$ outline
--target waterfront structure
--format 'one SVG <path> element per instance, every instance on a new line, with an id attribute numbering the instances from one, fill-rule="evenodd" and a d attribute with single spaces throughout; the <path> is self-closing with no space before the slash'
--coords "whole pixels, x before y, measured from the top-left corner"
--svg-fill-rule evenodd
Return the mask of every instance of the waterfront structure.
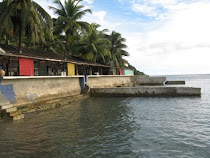
<path id="1" fill-rule="evenodd" d="M 113 75 L 120 75 L 133 76 L 134 74 L 134 70 L 130 68 L 129 69 L 129 64 L 127 60 L 124 59 L 124 67 L 117 68 L 113 66 L 115 65 L 112 63 L 111 66 L 112 64 L 111 73 Z"/>
<path id="2" fill-rule="evenodd" d="M 111 75 L 120 75 L 133 76 L 134 74 L 134 70 L 127 67 L 121 68 L 112 67 L 111 70 Z"/>
<path id="3" fill-rule="evenodd" d="M 83 95 L 80 97 L 86 96 L 82 94 L 90 92 L 93 97 L 94 96 L 126 96 L 139 97 L 146 96 L 150 97 L 165 96 L 201 96 L 201 88 L 183 87 L 168 87 L 164 86 L 166 79 L 165 77 L 134 76 L 125 76 L 116 75 L 118 76 L 108 75 L 91 75 L 87 77 L 81 76 L 68 76 L 64 77 L 60 76 L 30 76 L 8 77 L 0 77 L 0 113 L 2 109 L 4 111 L 15 119 L 23 118 L 22 112 L 24 113 L 28 111 L 36 111 L 41 109 L 52 108 L 56 107 L 61 105 L 68 104 L 72 97 Z M 90 91 L 85 91 L 85 83 L 90 89 Z M 149 85 L 163 85 L 161 86 L 147 86 Z"/>
<path id="4" fill-rule="evenodd" d="M 68 76 L 83 75 L 134 75 L 131 70 L 127 68 L 120 68 L 118 69 L 112 66 L 96 63 L 89 62 L 79 58 L 70 56 L 66 56 L 66 60 L 64 60 L 63 54 L 57 54 L 52 52 L 35 49 L 22 48 L 22 53 L 20 54 L 17 48 L 13 46 L 4 45 L 0 44 L 0 69 L 5 70 L 7 76 L 55 76 L 68 75 Z M 115 73 L 111 73 L 113 69 L 115 69 Z M 131 74 L 126 72 L 130 70 Z"/>
<path id="5" fill-rule="evenodd" d="M 166 97 L 191 96 L 201 96 L 201 88 L 185 87 L 174 87 L 156 86 L 141 86 L 137 87 L 126 87 L 120 88 L 122 87 L 114 88 L 92 88 L 90 92 L 91 96 L 95 96 L 94 97 L 98 96 L 102 97 L 103 96 L 122 97 L 158 97 L 158 96 L 162 97 Z"/>

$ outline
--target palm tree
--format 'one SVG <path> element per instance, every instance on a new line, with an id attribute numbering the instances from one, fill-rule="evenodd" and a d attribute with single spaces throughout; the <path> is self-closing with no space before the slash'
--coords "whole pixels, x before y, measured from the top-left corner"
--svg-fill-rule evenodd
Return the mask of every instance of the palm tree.
<path id="1" fill-rule="evenodd" d="M 123 49 L 126 49 L 127 47 L 126 43 L 125 45 L 126 39 L 121 37 L 121 34 L 114 31 L 112 31 L 111 36 L 110 34 L 107 38 L 110 40 L 111 44 L 110 52 L 111 52 L 112 57 L 111 59 L 113 63 L 114 61 L 115 66 L 119 67 L 122 66 L 123 66 L 124 62 L 123 58 L 121 57 L 125 56 L 129 56 L 129 53 Z"/>
<path id="2" fill-rule="evenodd" d="M 11 36 L 18 36 L 18 45 L 19 51 L 21 54 L 21 49 L 23 37 L 27 37 L 33 40 L 34 44 L 35 42 L 39 43 L 39 37 L 43 38 L 43 27 L 46 23 L 50 23 L 51 22 L 51 18 L 49 14 L 38 4 L 35 2 L 31 0 L 3 0 L 0 5 L 1 12 L 0 17 L 0 24 L 1 22 L 0 31 L 0 37 L 4 33 Z"/>
<path id="3" fill-rule="evenodd" d="M 76 47 L 75 51 L 78 55 L 78 56 L 90 61 L 96 62 L 105 63 L 105 58 L 108 57 L 110 58 L 111 57 L 110 48 L 110 41 L 104 37 L 104 32 L 107 30 L 100 31 L 96 30 L 101 26 L 97 24 L 91 24 L 91 28 L 90 32 L 85 32 L 85 34 L 80 43 L 74 46 Z"/>
<path id="4" fill-rule="evenodd" d="M 57 6 L 58 7 L 54 7 L 50 6 L 49 8 L 53 10 L 56 15 L 58 15 L 56 22 L 55 30 L 61 30 L 65 32 L 66 40 L 66 50 L 64 53 L 64 57 L 66 60 L 66 53 L 68 53 L 68 47 L 74 35 L 75 31 L 79 30 L 88 29 L 89 29 L 89 25 L 88 23 L 83 21 L 78 21 L 87 13 L 92 13 L 90 9 L 83 9 L 86 7 L 81 4 L 81 2 L 84 0 L 65 0 L 63 5 L 60 0 L 54 0 L 54 2 Z"/>
<path id="5" fill-rule="evenodd" d="M 53 52 L 59 54 L 57 53 L 61 53 L 65 50 L 64 47 L 64 40 L 65 42 L 64 36 L 59 33 L 61 32 L 55 32 L 54 29 L 55 23 L 55 19 L 52 19 L 52 22 L 45 26 L 44 29 L 44 37 L 41 41 L 41 42 L 39 46 L 42 50 L 49 51 Z"/>

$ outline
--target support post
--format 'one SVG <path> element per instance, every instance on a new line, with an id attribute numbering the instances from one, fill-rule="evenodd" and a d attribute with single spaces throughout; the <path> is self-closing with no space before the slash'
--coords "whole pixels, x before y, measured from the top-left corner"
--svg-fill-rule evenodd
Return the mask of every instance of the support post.
<path id="1" fill-rule="evenodd" d="M 103 70 L 101 66 L 100 69 L 100 75 L 103 75 Z"/>
<path id="2" fill-rule="evenodd" d="M 49 74 L 49 68 L 48 63 L 50 62 L 46 62 L 47 66 L 47 76 L 51 76 Z"/>
<path id="3" fill-rule="evenodd" d="M 2 64 L 2 68 L 6 73 L 6 67 L 5 58 L 3 58 Z"/>
<path id="4" fill-rule="evenodd" d="M 99 65 L 98 68 L 98 74 L 100 75 Z"/>
<path id="5" fill-rule="evenodd" d="M 65 72 L 65 61 L 63 64 L 63 72 Z"/>
<path id="6" fill-rule="evenodd" d="M 89 72 L 90 70 L 89 75 L 92 75 L 92 66 L 90 66 L 90 68 Z"/>
<path id="7" fill-rule="evenodd" d="M 12 75 L 11 70 L 11 57 L 9 57 L 9 76 L 11 76 Z"/>
<path id="8" fill-rule="evenodd" d="M 75 64 L 75 75 L 78 75 L 78 66 L 79 65 Z"/>
<path id="9" fill-rule="evenodd" d="M 86 75 L 85 65 L 83 65 L 83 75 Z"/>

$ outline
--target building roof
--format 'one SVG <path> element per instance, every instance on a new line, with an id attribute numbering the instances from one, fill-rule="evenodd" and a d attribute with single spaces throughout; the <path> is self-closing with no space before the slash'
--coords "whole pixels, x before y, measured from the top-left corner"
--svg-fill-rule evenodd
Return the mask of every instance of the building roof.
<path id="1" fill-rule="evenodd" d="M 96 63 L 86 61 L 83 59 L 75 57 L 70 56 L 66 56 L 66 60 L 64 60 L 64 58 L 63 54 L 58 54 L 53 52 L 40 50 L 41 49 L 35 49 L 29 48 L 31 49 L 26 48 L 22 48 L 22 53 L 20 54 L 17 47 L 13 46 L 0 44 L 0 55 L 4 56 L 17 57 L 29 58 L 33 59 L 49 61 L 60 62 L 65 62 L 72 63 L 80 65 L 85 65 L 98 66 L 105 67 L 109 67 L 111 66 L 107 65 Z"/>

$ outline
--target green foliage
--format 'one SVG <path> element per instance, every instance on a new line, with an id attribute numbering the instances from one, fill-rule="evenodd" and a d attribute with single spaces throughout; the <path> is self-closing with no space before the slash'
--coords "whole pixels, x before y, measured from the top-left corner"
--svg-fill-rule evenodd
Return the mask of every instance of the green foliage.
<path id="1" fill-rule="evenodd" d="M 0 31 L 0 36 L 7 40 L 15 39 L 16 41 L 18 37 L 18 42 L 19 50 L 21 50 L 22 43 L 23 38 L 27 38 L 27 42 L 32 42 L 35 46 L 35 43 L 39 43 L 40 39 L 42 40 L 44 37 L 44 31 L 45 25 L 51 23 L 51 18 L 49 14 L 38 4 L 35 2 L 31 0 L 4 0 L 4 1 L 0 3 L 0 24 L 1 22 Z M 24 42 L 24 44 L 29 45 L 31 44 L 29 44 Z"/>
<path id="2" fill-rule="evenodd" d="M 109 34 L 107 29 L 100 30 L 100 25 L 94 23 L 90 24 L 81 20 L 85 15 L 93 12 L 82 4 L 83 0 L 65 0 L 63 4 L 60 0 L 54 0 L 55 6 L 50 6 L 50 7 L 58 17 L 53 19 L 50 16 L 41 6 L 32 0 L 3 0 L 0 4 L 0 43 L 18 46 L 21 52 L 21 46 L 31 48 L 38 48 L 47 51 L 63 54 L 65 59 L 67 54 L 81 58 L 92 62 L 96 62 L 118 67 L 124 67 L 124 56 L 129 56 L 129 54 L 126 50 L 127 46 L 126 44 L 126 39 L 122 37 L 120 33 L 113 31 Z M 135 69 L 135 75 L 144 74 L 133 67 L 134 66 L 129 65 L 130 67 Z"/>
<path id="3" fill-rule="evenodd" d="M 128 67 L 132 69 L 134 69 L 134 75 L 145 75 L 144 72 L 141 72 L 138 70 L 133 66 L 129 64 L 128 63 Z"/>
<path id="4" fill-rule="evenodd" d="M 114 64 L 116 67 L 120 67 L 124 66 L 124 61 L 122 57 L 125 56 L 129 56 L 129 53 L 125 50 L 127 47 L 126 43 L 125 45 L 126 39 L 121 37 L 121 34 L 114 31 L 112 31 L 111 35 L 109 35 L 106 37 L 110 40 L 111 44 L 111 48 L 110 49 L 112 57 L 111 60 Z"/>
<path id="5" fill-rule="evenodd" d="M 111 58 L 111 54 L 110 50 L 111 42 L 107 39 L 104 36 L 103 31 L 96 30 L 101 26 L 96 24 L 91 24 L 90 28 L 91 28 L 89 32 L 84 32 L 82 39 L 76 44 L 75 43 L 76 48 L 75 49 L 76 55 L 87 60 L 95 62 L 105 63 L 107 57 L 110 58 Z"/>
<path id="6" fill-rule="evenodd" d="M 72 45 L 75 34 L 77 35 L 78 31 L 87 30 L 89 30 L 89 25 L 88 23 L 83 21 L 78 21 L 88 13 L 92 13 L 93 12 L 89 9 L 85 9 L 85 6 L 80 3 L 84 0 L 70 0 L 64 1 L 64 4 L 62 4 L 60 0 L 54 0 L 54 5 L 55 3 L 56 7 L 50 6 L 49 8 L 53 10 L 54 12 L 54 14 L 58 15 L 58 17 L 55 22 L 54 30 L 58 32 L 65 32 L 65 34 L 66 42 L 65 40 L 66 46 L 66 53 L 72 54 L 71 50 L 71 46 L 69 50 L 69 44 Z"/>

